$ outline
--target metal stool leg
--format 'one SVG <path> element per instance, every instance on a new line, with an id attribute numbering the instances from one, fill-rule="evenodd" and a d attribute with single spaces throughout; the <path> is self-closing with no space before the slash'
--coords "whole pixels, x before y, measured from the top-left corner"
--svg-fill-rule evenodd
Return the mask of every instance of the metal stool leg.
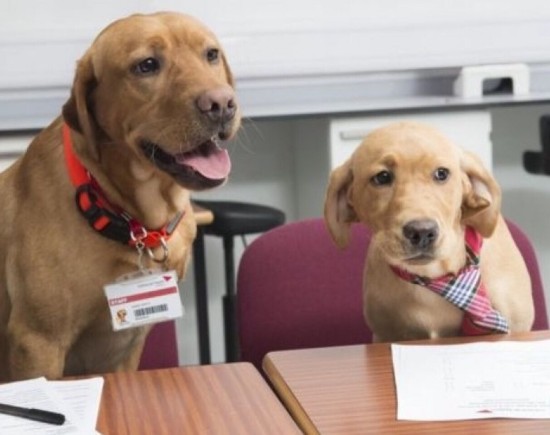
<path id="1" fill-rule="evenodd" d="M 195 286 L 195 294 L 197 314 L 197 321 L 199 344 L 199 356 L 201 364 L 207 364 L 211 363 L 209 329 L 208 310 L 208 302 L 205 259 L 204 242 L 204 233 L 198 226 L 196 238 L 193 244 L 193 255 Z"/>
<path id="2" fill-rule="evenodd" d="M 226 293 L 223 299 L 225 336 L 226 358 L 226 362 L 234 362 L 239 360 L 239 351 L 237 330 L 236 317 L 236 301 L 234 263 L 234 246 L 233 237 L 229 236 L 223 238 L 225 269 Z"/>

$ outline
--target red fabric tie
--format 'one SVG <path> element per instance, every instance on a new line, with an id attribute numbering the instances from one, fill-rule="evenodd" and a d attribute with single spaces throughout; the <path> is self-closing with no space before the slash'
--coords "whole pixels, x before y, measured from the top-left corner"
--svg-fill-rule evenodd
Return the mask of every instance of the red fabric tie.
<path id="1" fill-rule="evenodd" d="M 461 330 L 463 335 L 483 335 L 493 333 L 509 333 L 508 321 L 496 310 L 492 306 L 487 294 L 486 288 L 481 280 L 481 274 L 479 264 L 479 255 L 483 240 L 480 234 L 471 227 L 467 227 L 465 231 L 465 241 L 467 256 L 466 266 L 461 269 L 457 275 L 450 274 L 434 279 L 417 276 L 395 266 L 391 267 L 395 274 L 406 281 L 425 287 L 433 291 L 463 311 L 464 315 Z"/>

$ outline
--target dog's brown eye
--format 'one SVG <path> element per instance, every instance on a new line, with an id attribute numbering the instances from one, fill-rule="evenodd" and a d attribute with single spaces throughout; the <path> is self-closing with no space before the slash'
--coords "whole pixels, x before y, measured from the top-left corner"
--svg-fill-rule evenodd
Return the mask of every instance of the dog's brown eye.
<path id="1" fill-rule="evenodd" d="M 388 185 L 392 183 L 393 179 L 394 178 L 392 173 L 384 170 L 378 173 L 371 178 L 371 181 L 374 185 L 379 186 Z"/>
<path id="2" fill-rule="evenodd" d="M 442 182 L 447 180 L 449 176 L 449 170 L 446 168 L 440 167 L 442 168 L 439 168 L 434 172 L 433 177 L 435 181 Z"/>
<path id="3" fill-rule="evenodd" d="M 206 55 L 207 61 L 210 63 L 216 63 L 219 58 L 219 49 L 215 48 L 211 48 L 207 50 Z"/>
<path id="4" fill-rule="evenodd" d="M 153 57 L 150 57 L 137 63 L 133 69 L 134 73 L 141 75 L 150 75 L 156 73 L 160 68 L 160 64 L 159 60 Z"/>

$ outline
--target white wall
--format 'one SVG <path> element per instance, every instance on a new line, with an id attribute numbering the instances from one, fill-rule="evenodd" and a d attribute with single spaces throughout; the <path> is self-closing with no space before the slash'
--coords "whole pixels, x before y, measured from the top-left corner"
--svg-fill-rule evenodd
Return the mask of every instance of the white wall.
<path id="1" fill-rule="evenodd" d="M 0 6 L 0 56 L 12 60 L 1 65 L 0 87 L 35 87 L 69 85 L 75 59 L 89 44 L 94 36 L 111 21 L 135 12 L 149 12 L 157 10 L 174 10 L 191 14 L 202 20 L 220 36 L 239 78 L 258 78 L 369 71 L 404 70 L 418 68 L 460 67 L 466 65 L 515 62 L 541 62 L 550 60 L 550 49 L 546 41 L 550 35 L 550 8 L 546 0 L 498 0 L 442 2 L 438 0 L 347 0 L 344 8 L 342 2 L 333 0 L 207 0 L 131 0 L 82 2 L 53 0 L 3 0 Z"/>
<path id="2" fill-rule="evenodd" d="M 60 106 L 67 97 L 76 63 L 98 32 L 113 20 L 137 12 L 173 10 L 189 13 L 206 23 L 219 37 L 226 50 L 236 79 L 241 105 L 247 116 L 288 115 L 429 107 L 448 107 L 479 104 L 485 101 L 531 101 L 550 100 L 550 28 L 550 3 L 546 0 L 470 0 L 454 1 L 428 0 L 348 0 L 344 3 L 336 0 L 187 0 L 99 0 L 92 2 L 79 2 L 64 0 L 1 0 L 0 5 L 0 58 L 6 60 L 0 64 L 0 129 L 41 128 L 57 115 Z M 503 95 L 473 99 L 453 95 L 452 83 L 463 66 L 522 62 L 527 65 L 531 84 L 530 92 L 520 96 Z"/>

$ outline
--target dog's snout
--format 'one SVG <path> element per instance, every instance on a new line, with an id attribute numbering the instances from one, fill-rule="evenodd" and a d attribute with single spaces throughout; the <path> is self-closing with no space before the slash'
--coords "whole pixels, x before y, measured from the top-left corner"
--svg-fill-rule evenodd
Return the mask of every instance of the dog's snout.
<path id="1" fill-rule="evenodd" d="M 437 239 L 439 233 L 439 229 L 437 223 L 430 219 L 421 219 L 419 220 L 413 220 L 407 223 L 403 228 L 403 235 L 413 247 L 424 249 L 431 247 Z"/>
<path id="2" fill-rule="evenodd" d="M 196 102 L 197 108 L 211 120 L 215 122 L 225 123 L 233 119 L 235 115 L 237 108 L 234 92 L 228 87 L 221 87 L 209 90 L 204 92 L 197 98 Z"/>

